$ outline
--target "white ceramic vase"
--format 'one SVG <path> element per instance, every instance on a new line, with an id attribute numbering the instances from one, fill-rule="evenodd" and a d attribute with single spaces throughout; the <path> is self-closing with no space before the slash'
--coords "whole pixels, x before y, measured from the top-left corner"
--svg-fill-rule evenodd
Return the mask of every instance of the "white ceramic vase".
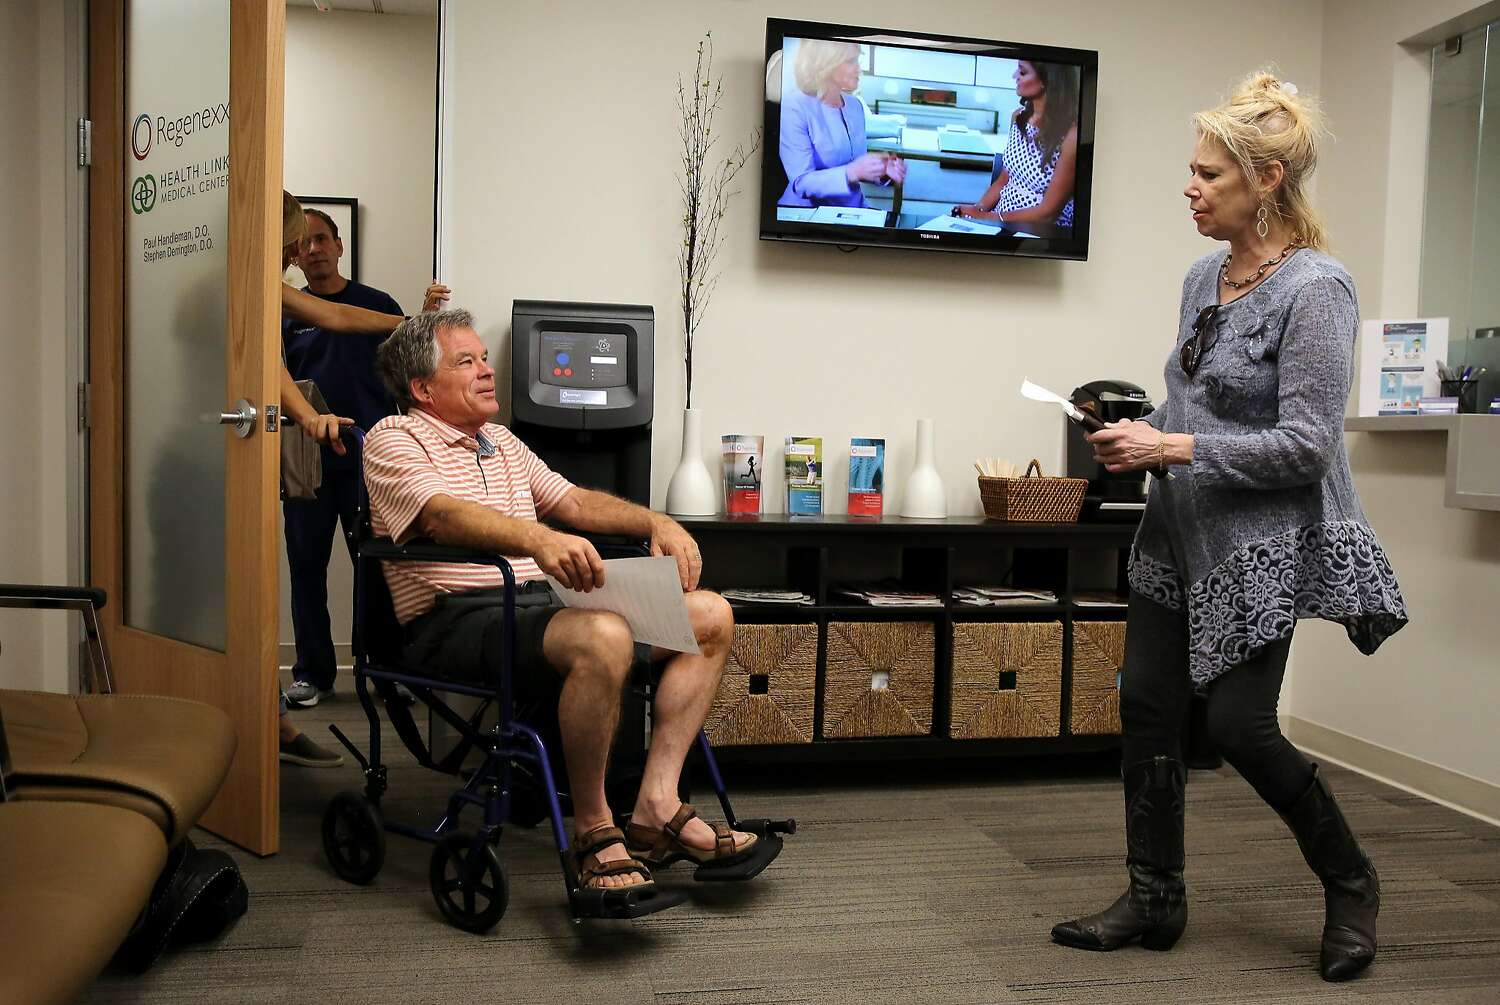
<path id="1" fill-rule="evenodd" d="M 679 463 L 670 480 L 666 498 L 666 511 L 673 516 L 713 516 L 718 510 L 718 499 L 716 481 L 703 459 L 701 447 L 701 411 L 687 407 L 684 411 L 681 457 Z"/>
<path id="2" fill-rule="evenodd" d="M 940 519 L 947 517 L 946 489 L 936 467 L 933 419 L 919 419 L 917 424 L 916 445 L 916 464 L 905 490 L 900 513 L 904 518 Z"/>

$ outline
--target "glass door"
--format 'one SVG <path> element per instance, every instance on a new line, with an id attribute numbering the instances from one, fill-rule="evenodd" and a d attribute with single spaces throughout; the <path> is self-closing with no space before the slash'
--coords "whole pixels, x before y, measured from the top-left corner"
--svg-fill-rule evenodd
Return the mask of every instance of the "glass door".
<path id="1" fill-rule="evenodd" d="M 91 569 L 111 599 L 105 611 L 118 691 L 179 696 L 218 705 L 234 722 L 239 744 L 231 772 L 202 825 L 248 849 L 265 855 L 277 849 L 276 656 L 278 441 L 279 304 L 284 0 L 93 0 L 90 11 L 90 100 L 96 153 L 90 185 L 90 335 L 95 394 L 91 459 Z"/>

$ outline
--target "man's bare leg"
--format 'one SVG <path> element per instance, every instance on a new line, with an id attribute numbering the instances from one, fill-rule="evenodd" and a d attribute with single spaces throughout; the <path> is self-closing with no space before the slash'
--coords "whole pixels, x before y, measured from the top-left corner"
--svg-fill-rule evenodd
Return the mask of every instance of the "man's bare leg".
<path id="1" fill-rule="evenodd" d="M 624 618 L 605 612 L 562 610 L 550 619 L 543 640 L 543 653 L 548 662 L 565 677 L 557 711 L 573 801 L 575 835 L 614 823 L 603 789 L 607 762 L 618 720 L 622 692 L 628 677 L 634 650 L 631 630 Z M 611 887 L 635 885 L 643 878 L 638 874 L 602 877 L 597 884 Z M 600 862 L 620 861 L 630 857 L 622 843 L 597 852 Z"/>
<path id="2" fill-rule="evenodd" d="M 685 598 L 701 654 L 676 653 L 669 660 L 654 694 L 651 741 L 640 792 L 631 820 L 657 830 L 672 819 L 681 804 L 677 794 L 682 765 L 697 736 L 714 699 L 732 640 L 734 623 L 731 605 L 716 593 L 696 590 Z M 699 818 L 684 826 L 682 841 L 697 849 L 713 850 L 716 843 L 713 829 Z M 740 846 L 749 836 L 736 832 L 736 847 Z"/>

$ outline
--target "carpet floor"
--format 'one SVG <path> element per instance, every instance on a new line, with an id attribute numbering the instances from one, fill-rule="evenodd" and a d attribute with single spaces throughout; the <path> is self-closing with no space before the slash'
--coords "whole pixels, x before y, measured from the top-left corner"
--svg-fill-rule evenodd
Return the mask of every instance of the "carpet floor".
<path id="1" fill-rule="evenodd" d="M 1336 999 L 1396 1005 L 1500 1002 L 1500 829 L 1336 767 L 1325 774 L 1383 879 L 1379 958 L 1366 974 L 1352 984 L 1324 985 L 1316 973 L 1322 894 L 1280 821 L 1232 770 L 1194 771 L 1189 782 L 1187 835 L 1190 926 L 1173 952 L 1082 953 L 1052 945 L 1047 934 L 1052 922 L 1102 908 L 1123 889 L 1123 816 L 1116 766 L 1108 755 L 946 764 L 847 766 L 742 783 L 731 791 L 741 815 L 797 818 L 799 829 L 778 861 L 751 884 L 695 885 L 683 865 L 661 874 L 663 885 L 686 890 L 688 904 L 633 922 L 570 922 L 549 829 L 508 829 L 499 850 L 510 881 L 509 912 L 486 936 L 466 934 L 443 923 L 428 888 L 429 845 L 390 835 L 385 869 L 367 888 L 341 883 L 324 861 L 319 833 L 322 809 L 335 792 L 361 785 L 357 768 L 282 768 L 282 851 L 263 860 L 231 848 L 251 891 L 250 913 L 214 942 L 172 950 L 144 977 L 108 969 L 82 1000 L 93 1003 L 328 1002 L 710 1003 L 1311 1002 Z M 441 812 L 452 779 L 419 768 L 399 744 L 392 744 L 387 817 L 431 824 Z M 332 743 L 326 724 L 337 721 L 363 745 L 364 718 L 343 677 L 338 698 L 293 714 L 315 739 Z M 710 819 L 711 791 L 693 794 Z M 200 830 L 200 846 L 226 847 Z"/>

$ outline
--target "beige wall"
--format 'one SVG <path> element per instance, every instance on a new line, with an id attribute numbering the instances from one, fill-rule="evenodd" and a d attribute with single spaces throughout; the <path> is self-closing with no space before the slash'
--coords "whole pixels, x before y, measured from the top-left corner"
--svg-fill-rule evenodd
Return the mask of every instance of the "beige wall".
<path id="1" fill-rule="evenodd" d="M 1444 770 L 1500 786 L 1500 734 L 1493 728 L 1493 709 L 1500 707 L 1500 647 L 1489 632 L 1500 587 L 1500 515 L 1443 508 L 1444 437 L 1439 434 L 1362 433 L 1349 435 L 1352 468 L 1369 518 L 1387 548 L 1410 605 L 1413 622 L 1372 658 L 1360 656 L 1337 627 L 1313 623 L 1300 628 L 1293 652 L 1294 670 L 1283 698 L 1284 714 L 1405 756 L 1416 777 L 1439 778 Z M 1337 138 L 1323 162 L 1319 191 L 1339 253 L 1357 280 L 1365 317 L 1414 316 L 1417 306 L 1429 93 L 1426 46 L 1400 46 L 1420 34 L 1426 45 L 1486 17 L 1500 16 L 1500 3 L 1474 14 L 1470 0 L 1430 0 L 1422 5 L 1396 0 L 1330 0 L 1325 4 L 1322 98 Z M 1437 776 L 1415 766 L 1436 765 Z"/>
<path id="2" fill-rule="evenodd" d="M 305 194 L 358 197 L 361 208 L 361 282 L 392 294 L 407 313 L 419 311 L 432 268 L 436 46 L 436 18 L 318 11 L 294 7 L 287 10 L 286 184 L 290 191 Z M 352 570 L 341 542 L 337 542 L 330 567 L 329 602 L 334 640 L 342 645 L 350 639 Z M 281 636 L 283 664 L 292 662 L 289 585 L 284 546 L 281 550 Z M 346 255 L 352 250 L 345 234 Z"/>
<path id="3" fill-rule="evenodd" d="M 915 419 L 935 418 L 939 466 L 954 514 L 981 510 L 971 462 L 978 456 L 1037 457 L 1054 473 L 1062 461 L 1062 421 L 1016 393 L 1023 374 L 1065 392 L 1091 378 L 1118 377 L 1138 381 L 1159 398 L 1184 271 L 1212 247 L 1193 230 L 1181 191 L 1192 144 L 1189 117 L 1255 66 L 1275 61 L 1291 80 L 1316 83 L 1322 58 L 1320 5 L 1297 2 L 1260 3 L 1253 18 L 1231 2 L 1009 5 L 970 0 L 921 5 L 877 0 L 854 10 L 836 3 L 763 4 L 662 0 L 640 8 L 577 0 L 536 7 L 452 0 L 451 19 L 451 212 L 445 218 L 445 267 L 463 305 L 475 309 L 491 351 L 506 352 L 512 299 L 531 298 L 649 303 L 657 313 L 656 423 L 653 446 L 653 498 L 659 505 L 679 453 L 683 384 L 675 286 L 679 236 L 674 97 L 677 72 L 691 73 L 695 44 L 711 29 L 726 82 L 722 135 L 737 140 L 760 123 L 764 20 L 770 14 L 1101 49 L 1093 234 L 1090 262 L 1065 263 L 875 249 L 844 254 L 831 247 L 758 241 L 759 156 L 751 163 L 728 217 L 722 280 L 698 337 L 693 404 L 704 411 L 704 454 L 714 465 L 720 433 L 761 433 L 774 445 L 790 434 L 822 434 L 829 453 L 830 511 L 843 511 L 849 436 L 887 437 L 889 505 L 895 507 L 912 466 Z M 767 463 L 767 510 L 782 509 L 778 452 Z"/>
<path id="4" fill-rule="evenodd" d="M 357 197 L 360 201 L 361 282 L 389 292 L 409 314 L 418 311 L 432 271 L 436 41 L 436 18 L 335 11 L 325 14 L 309 8 L 293 7 L 287 9 L 285 185 L 296 194 Z M 352 249 L 345 234 L 346 256 Z"/>
<path id="5" fill-rule="evenodd" d="M 0 346 L 0 472 L 0 581 L 69 583 L 67 447 L 75 425 L 67 368 L 68 350 L 64 181 L 72 171 L 73 149 L 64 98 L 67 65 L 63 5 L 32 0 L 0 4 L 0 120 L 8 123 L 11 136 L 24 140 L 0 145 L 0 191 L 8 194 L 0 229 L 0 298 L 8 315 Z M 68 617 L 60 613 L 0 611 L 0 686 L 65 690 L 68 686 Z"/>

